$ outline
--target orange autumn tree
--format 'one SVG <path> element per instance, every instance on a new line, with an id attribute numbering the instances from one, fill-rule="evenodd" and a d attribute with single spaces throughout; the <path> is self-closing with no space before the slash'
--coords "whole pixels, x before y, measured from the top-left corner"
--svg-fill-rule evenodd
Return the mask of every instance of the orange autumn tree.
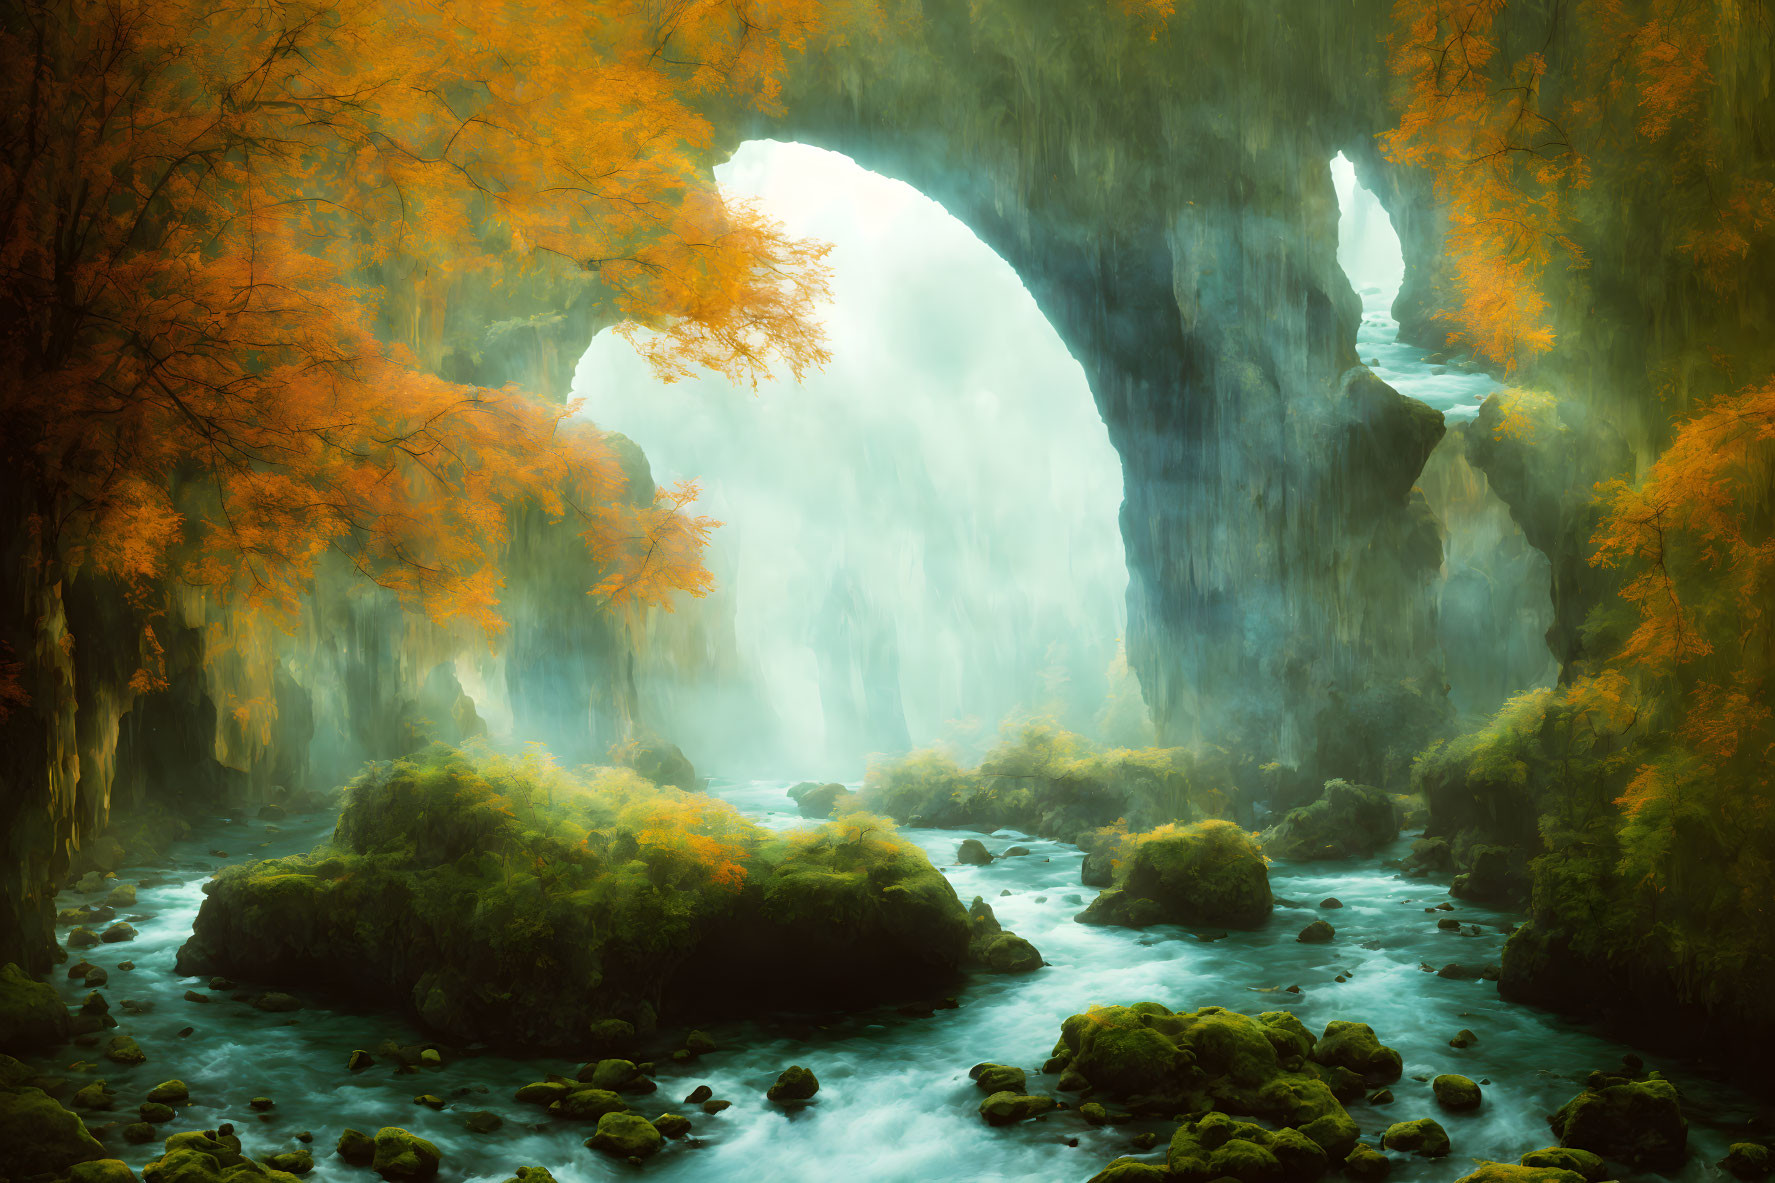
<path id="1" fill-rule="evenodd" d="M 1668 967 L 1679 998 L 1732 1007 L 1761 996 L 1775 956 L 1775 791 L 1767 770 L 1775 751 L 1770 676 L 1775 647 L 1768 609 L 1775 596 L 1775 360 L 1759 327 L 1775 245 L 1775 165 L 1766 150 L 1770 110 L 1754 89 L 1767 61 L 1768 14 L 1710 0 L 1586 0 L 1549 7 L 1495 0 L 1399 0 L 1392 55 L 1401 86 L 1401 124 L 1385 141 L 1394 160 L 1428 168 L 1449 216 L 1450 283 L 1444 313 L 1470 348 L 1509 369 L 1557 347 L 1553 307 L 1591 313 L 1605 301 L 1623 301 L 1647 339 L 1606 349 L 1644 349 L 1646 389 L 1665 400 L 1648 411 L 1651 455 L 1640 479 L 1601 487 L 1592 561 L 1619 574 L 1620 599 L 1595 606 L 1586 629 L 1586 660 L 1567 670 L 1568 685 L 1547 699 L 1547 717 L 1584 718 L 1610 741 L 1587 773 L 1573 761 L 1551 762 L 1543 804 L 1583 802 L 1600 785 L 1603 811 L 1547 809 L 1541 823 L 1549 854 L 1537 862 L 1535 912 L 1595 961 Z M 1576 397 L 1590 358 L 1560 359 L 1580 373 L 1536 398 Z M 1610 277 L 1590 282 L 1589 258 L 1609 259 Z"/>
<path id="2" fill-rule="evenodd" d="M 1679 250 L 1677 262 L 1719 289 L 1732 286 L 1747 248 L 1775 222 L 1775 186 L 1765 169 L 1752 167 L 1715 107 L 1734 100 L 1721 90 L 1710 63 L 1724 50 L 1753 52 L 1759 34 L 1753 22 L 1710 0 L 1581 0 L 1549 7 L 1495 0 L 1397 0 L 1389 45 L 1401 120 L 1381 141 L 1392 161 L 1428 169 L 1447 222 L 1448 287 L 1442 312 L 1454 340 L 1488 361 L 1512 371 L 1553 347 L 1556 335 L 1546 291 L 1550 282 L 1574 291 L 1597 245 L 1586 243 L 1586 209 L 1593 204 L 1654 202 L 1659 232 Z"/>
<path id="3" fill-rule="evenodd" d="M 818 26 L 812 1 L 632 0 L 561 6 L 348 0 L 257 0 L 223 8 L 184 0 L 12 0 L 0 30 L 0 387 L 9 501 L 54 562 L 118 577 L 143 594 L 166 578 L 287 611 L 325 561 L 341 560 L 439 621 L 497 628 L 506 508 L 524 499 L 572 522 L 610 574 L 597 595 L 655 605 L 708 586 L 700 555 L 711 522 L 690 515 L 686 488 L 639 509 L 624 502 L 622 471 L 595 431 L 531 392 L 457 385 L 422 370 L 379 321 L 397 291 L 471 273 L 550 268 L 583 289 L 668 377 L 702 365 L 744 382 L 781 365 L 797 373 L 825 358 L 812 309 L 824 291 L 823 247 L 790 238 L 752 209 L 724 204 L 706 175 L 710 128 L 702 109 L 722 103 L 771 106 L 784 62 Z"/>

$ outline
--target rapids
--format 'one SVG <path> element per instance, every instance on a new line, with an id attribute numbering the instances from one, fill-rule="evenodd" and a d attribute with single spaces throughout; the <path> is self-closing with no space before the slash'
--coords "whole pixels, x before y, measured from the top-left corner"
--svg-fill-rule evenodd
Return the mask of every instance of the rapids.
<path id="1" fill-rule="evenodd" d="M 1149 1158 L 1163 1160 L 1164 1123 L 1088 1128 L 1070 1109 L 1013 1128 L 987 1128 L 967 1068 L 986 1059 L 1028 1068 L 1031 1091 L 1053 1091 L 1056 1080 L 1038 1073 L 1065 1017 L 1092 1004 L 1156 1000 L 1174 1008 L 1291 1009 L 1315 1032 L 1334 1017 L 1366 1021 L 1406 1059 L 1391 1106 L 1354 1102 L 1349 1110 L 1370 1141 L 1390 1122 L 1432 1115 L 1449 1130 L 1455 1153 L 1439 1162 L 1395 1157 L 1394 1180 L 1451 1180 L 1470 1171 L 1472 1158 L 1509 1160 L 1551 1141 L 1544 1117 L 1580 1089 L 1589 1069 L 1615 1066 L 1630 1047 L 1547 1013 L 1501 1001 L 1492 982 L 1446 980 L 1420 967 L 1495 962 L 1514 915 L 1448 898 L 1445 879 L 1406 879 L 1390 866 L 1410 840 L 1370 860 L 1340 864 L 1273 864 L 1270 879 L 1280 903 L 1265 929 L 1217 936 L 1164 925 L 1141 931 L 1087 927 L 1071 921 L 1094 891 L 1079 885 L 1079 849 L 1003 831 L 986 839 L 994 852 L 1019 843 L 1032 852 L 981 866 L 944 867 L 962 902 L 984 895 L 1004 924 L 1034 942 L 1051 964 L 1029 976 L 970 976 L 955 992 L 959 1006 L 917 1019 L 888 1008 L 849 1015 L 796 1014 L 709 1029 L 722 1049 L 686 1066 L 658 1063 L 659 1093 L 638 1100 L 643 1113 L 685 1112 L 695 1124 L 690 1143 L 671 1143 L 641 1171 L 660 1180 L 779 1181 L 1086 1180 L 1148 1128 L 1162 1138 Z M 119 1096 L 115 1112 L 85 1115 L 111 1151 L 139 1170 L 160 1145 L 126 1146 L 119 1133 L 150 1086 L 173 1077 L 189 1084 L 193 1105 L 159 1134 L 232 1122 L 252 1157 L 295 1148 L 298 1131 L 312 1131 L 317 1183 L 374 1183 L 374 1176 L 332 1154 L 340 1129 L 403 1125 L 440 1146 L 443 1181 L 505 1180 L 517 1165 L 543 1164 L 563 1183 L 630 1176 L 635 1169 L 582 1147 L 591 1125 L 557 1121 L 511 1097 L 517 1086 L 578 1064 L 446 1048 L 443 1067 L 402 1073 L 388 1057 L 355 1074 L 345 1069 L 351 1049 L 427 1041 L 422 1031 L 389 1012 L 352 1011 L 293 989 L 308 1005 L 292 1015 L 262 1013 L 172 969 L 210 876 L 223 863 L 308 850 L 328 833 L 332 817 L 312 814 L 281 825 L 216 818 L 170 849 L 159 865 L 120 872 L 119 881 L 140 883 L 137 905 L 120 913 L 140 930 L 135 940 L 83 951 L 111 974 L 104 993 L 123 1032 L 136 1037 L 149 1060 L 131 1069 L 92 1060 L 37 1065 L 76 1086 L 103 1075 Z M 1640 1049 L 1683 1090 L 1692 1134 L 1685 1181 L 1719 1176 L 1713 1165 L 1755 1108 L 1745 1094 Z M 782 781 L 715 782 L 712 790 L 767 827 L 800 825 Z M 1483 1082 L 1485 1104 L 1471 1115 L 1442 1112 L 1430 1096 L 1429 1076 L 1456 1071 Z M 813 1104 L 789 1111 L 765 1102 L 764 1089 L 791 1063 L 811 1067 L 822 1086 Z M 951 862 L 965 831 L 905 830 L 940 866 Z M 705 1082 L 734 1106 L 713 1117 L 679 1100 Z M 1297 943 L 1299 928 L 1323 915 L 1338 931 L 1328 945 Z M 504 1128 L 484 1136 L 464 1129 L 463 1115 L 479 1109 L 502 1115 Z M 59 971 L 52 977 L 71 1005 L 87 993 Z M 1477 1033 L 1477 1045 L 1458 1051 L 1447 1042 L 1462 1027 Z M 446 1099 L 440 1112 L 413 1102 L 423 1092 Z M 266 1114 L 247 1108 L 255 1095 L 276 1101 Z M 1444 915 L 1463 921 L 1459 933 L 1436 928 Z M 204 1005 L 183 999 L 190 988 L 213 995 Z"/>

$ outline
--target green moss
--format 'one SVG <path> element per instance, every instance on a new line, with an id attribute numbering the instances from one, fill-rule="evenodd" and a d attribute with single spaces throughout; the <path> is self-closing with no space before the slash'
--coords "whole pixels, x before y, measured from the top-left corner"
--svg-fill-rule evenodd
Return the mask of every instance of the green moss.
<path id="1" fill-rule="evenodd" d="M 1093 1085 L 1115 1096 L 1171 1092 L 1187 1084 L 1190 1065 L 1173 1040 L 1151 1026 L 1152 1017 L 1126 1007 L 1099 1007 L 1067 1019 L 1062 1026 L 1062 1038 L 1072 1055 L 1070 1069 L 1086 1077 Z"/>
<path id="2" fill-rule="evenodd" d="M 1681 1165 L 1687 1154 L 1687 1126 L 1676 1089 L 1667 1081 L 1656 1076 L 1642 1081 L 1629 1081 L 1588 1089 L 1566 1103 L 1549 1121 L 1562 1146 L 1580 1148 L 1608 1158 L 1659 1171 L 1672 1171 Z"/>
<path id="3" fill-rule="evenodd" d="M 1532 1151 L 1521 1156 L 1519 1161 L 1523 1166 L 1564 1170 L 1578 1174 L 1591 1183 L 1596 1183 L 1608 1177 L 1608 1168 L 1600 1156 L 1582 1149 L 1555 1146 Z"/>
<path id="4" fill-rule="evenodd" d="M 934 990 L 956 974 L 968 941 L 966 918 L 945 878 L 885 820 L 860 814 L 788 835 L 764 831 L 715 798 L 652 785 L 627 769 L 590 770 L 572 777 L 543 763 L 434 747 L 418 757 L 373 767 L 349 786 L 333 841 L 309 855 L 230 867 L 217 874 L 178 963 L 182 972 L 225 972 L 339 988 L 407 1005 L 426 1024 L 460 1038 L 533 1046 L 578 1046 L 602 1028 L 651 1028 L 662 1008 L 736 1010 L 779 1004 L 783 964 L 800 966 L 802 995 L 865 1002 L 876 992 Z"/>
<path id="5" fill-rule="evenodd" d="M 1398 1079 L 1402 1072 L 1402 1059 L 1397 1051 L 1380 1043 L 1372 1028 L 1368 1024 L 1334 1020 L 1328 1024 L 1311 1051 L 1312 1058 L 1320 1064 L 1346 1068 L 1360 1074 L 1373 1083 L 1389 1083 Z"/>
<path id="6" fill-rule="evenodd" d="M 1265 864 L 1250 836 L 1230 821 L 1211 820 L 1181 828 L 1163 827 L 1138 838 L 1119 886 L 1132 895 L 1157 901 L 1166 911 L 1168 918 L 1179 922 L 1255 926 L 1268 918 L 1273 903 Z"/>
<path id="7" fill-rule="evenodd" d="M 998 1126 L 1014 1124 L 1043 1114 L 1054 1108 L 1055 1103 L 1051 1097 L 1036 1095 L 1020 1095 L 1007 1090 L 991 1094 L 980 1102 L 979 1111 L 989 1125 Z"/>
<path id="8" fill-rule="evenodd" d="M 1392 1124 L 1382 1135 L 1382 1143 L 1386 1148 L 1410 1153 L 1427 1158 L 1444 1157 L 1450 1152 L 1451 1146 L 1446 1132 L 1441 1125 L 1432 1119 L 1424 1118 Z"/>
<path id="9" fill-rule="evenodd" d="M 80 1118 L 39 1089 L 27 1087 L 0 1089 L 0 1160 L 6 1163 L 9 1172 L 22 1176 L 63 1172 L 74 1164 L 106 1158 L 105 1150 L 87 1131 Z"/>
<path id="10" fill-rule="evenodd" d="M 434 1144 L 399 1127 L 382 1127 L 375 1136 L 372 1168 L 385 1179 L 402 1183 L 429 1179 L 436 1175 L 442 1155 Z"/>
<path id="11" fill-rule="evenodd" d="M 1568 1170 L 1549 1167 L 1535 1167 L 1478 1160 L 1476 1170 L 1462 1177 L 1457 1183 L 1585 1183 L 1584 1176 Z"/>
<path id="12" fill-rule="evenodd" d="M 23 1052 L 54 1046 L 67 1038 L 68 1014 L 52 986 L 32 980 L 17 964 L 9 963 L 0 967 L 0 1048 Z"/>
<path id="13" fill-rule="evenodd" d="M 1087 1183 L 1165 1183 L 1174 1176 L 1168 1170 L 1155 1164 L 1125 1157 L 1113 1160 L 1090 1179 Z"/>
<path id="14" fill-rule="evenodd" d="M 1081 737 L 1039 721 L 1015 727 L 974 769 L 964 769 L 945 750 L 923 749 L 898 758 L 872 761 L 864 781 L 862 804 L 902 822 L 930 826 L 1012 827 L 1072 842 L 1124 819 L 1142 828 L 1228 815 L 1245 765 L 1218 747 L 1099 749 Z"/>
<path id="15" fill-rule="evenodd" d="M 647 1158 L 658 1152 L 663 1147 L 664 1137 L 652 1123 L 635 1114 L 610 1113 L 599 1119 L 597 1131 L 584 1143 L 587 1147 L 615 1157 L 624 1158 Z"/>
<path id="16" fill-rule="evenodd" d="M 1442 1074 L 1432 1080 L 1433 1093 L 1437 1101 L 1446 1108 L 1457 1111 L 1463 1111 L 1478 1108 L 1482 1102 L 1482 1094 L 1479 1086 L 1469 1078 L 1456 1074 Z"/>
<path id="17" fill-rule="evenodd" d="M 1369 855 L 1398 836 L 1399 825 L 1392 797 L 1378 788 L 1333 780 L 1325 783 L 1320 797 L 1308 805 L 1289 810 L 1282 820 L 1264 832 L 1260 842 L 1265 853 L 1274 857 L 1305 860 L 1338 859 Z"/>

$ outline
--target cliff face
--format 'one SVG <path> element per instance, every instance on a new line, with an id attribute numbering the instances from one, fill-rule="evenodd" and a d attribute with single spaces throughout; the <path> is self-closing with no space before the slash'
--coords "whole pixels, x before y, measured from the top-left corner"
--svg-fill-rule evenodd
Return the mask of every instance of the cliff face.
<path id="1" fill-rule="evenodd" d="M 1433 606 L 1425 588 L 1441 564 L 1438 525 L 1412 484 L 1442 432 L 1440 417 L 1359 370 L 1352 343 L 1360 306 L 1336 262 L 1337 209 L 1327 164 L 1341 147 L 1369 139 L 1385 112 L 1375 84 L 1384 4 L 1302 5 L 1281 22 L 1269 5 L 1185 5 L 1160 40 L 1091 6 L 1010 0 L 991 6 L 925 5 L 921 21 L 826 52 L 794 75 L 783 118 L 753 132 L 830 148 L 932 195 L 1010 262 L 1086 372 L 1125 469 L 1123 528 L 1130 570 L 1128 651 L 1165 740 L 1231 742 L 1323 774 L 1373 775 L 1357 754 L 1380 723 L 1373 696 L 1406 685 L 1432 702 L 1440 695 Z"/>

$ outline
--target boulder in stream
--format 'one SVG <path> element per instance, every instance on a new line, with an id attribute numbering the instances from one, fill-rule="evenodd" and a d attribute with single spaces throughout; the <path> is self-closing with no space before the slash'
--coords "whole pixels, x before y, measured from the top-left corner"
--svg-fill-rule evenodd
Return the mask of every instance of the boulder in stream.
<path id="1" fill-rule="evenodd" d="M 389 1126 L 379 1129 L 374 1140 L 373 1169 L 385 1179 L 405 1183 L 430 1179 L 436 1175 L 442 1155 L 434 1144 L 402 1128 Z"/>
<path id="2" fill-rule="evenodd" d="M 994 1093 L 979 1102 L 979 1112 L 988 1124 L 994 1126 L 1011 1125 L 1047 1113 L 1056 1106 L 1053 1098 L 1041 1095 L 1023 1095 L 1006 1090 Z"/>
<path id="3" fill-rule="evenodd" d="M 1451 1145 L 1445 1129 L 1433 1119 L 1422 1118 L 1393 1124 L 1387 1128 L 1382 1137 L 1382 1143 L 1386 1148 L 1429 1158 L 1445 1157 L 1450 1151 Z"/>
<path id="4" fill-rule="evenodd" d="M 1326 782 L 1319 798 L 1310 804 L 1290 810 L 1282 820 L 1263 832 L 1260 841 L 1265 853 L 1275 857 L 1306 860 L 1332 860 L 1369 856 L 1398 836 L 1398 821 L 1391 796 L 1379 789 L 1363 785 L 1353 785 L 1340 779 Z"/>
<path id="5" fill-rule="evenodd" d="M 68 1012 L 52 985 L 35 981 L 16 964 L 9 963 L 0 968 L 0 1047 L 9 1051 L 27 1052 L 54 1046 L 66 1039 L 68 1030 Z"/>
<path id="6" fill-rule="evenodd" d="M 1132 838 L 1116 886 L 1100 894 L 1076 919 L 1081 922 L 1139 927 L 1158 922 L 1254 928 L 1270 916 L 1272 898 L 1264 859 L 1249 836 L 1231 821 L 1211 820 L 1183 827 L 1167 826 Z"/>
<path id="7" fill-rule="evenodd" d="M 1478 1108 L 1483 1101 L 1480 1086 L 1467 1077 L 1456 1074 L 1442 1074 L 1432 1079 L 1432 1090 L 1437 1101 L 1446 1108 L 1456 1111 L 1463 1111 Z"/>
<path id="8" fill-rule="evenodd" d="M 1655 1073 L 1642 1080 L 1623 1080 L 1605 1076 L 1600 1087 L 1590 1087 L 1566 1103 L 1548 1120 L 1561 1145 L 1587 1150 L 1609 1159 L 1664 1173 L 1679 1168 L 1687 1155 L 1687 1122 L 1683 1115 L 1679 1094 L 1670 1082 Z"/>
<path id="9" fill-rule="evenodd" d="M 818 1092 L 819 1084 L 813 1072 L 799 1065 L 792 1065 L 781 1073 L 767 1091 L 767 1098 L 773 1102 L 802 1101 L 810 1099 Z"/>
<path id="10" fill-rule="evenodd" d="M 75 1164 L 107 1158 L 105 1148 L 89 1133 L 80 1118 L 39 1088 L 21 1086 L 0 1088 L 0 1159 L 9 1175 L 17 1178 L 64 1173 Z"/>
<path id="11" fill-rule="evenodd" d="M 787 795 L 796 802 L 797 808 L 802 817 L 823 820 L 843 811 L 857 801 L 857 794 L 839 783 L 828 783 L 802 782 L 787 791 Z"/>
<path id="12" fill-rule="evenodd" d="M 663 1146 L 664 1136 L 654 1124 L 636 1114 L 613 1112 L 600 1117 L 596 1132 L 584 1143 L 588 1147 L 614 1157 L 629 1159 L 644 1159 L 658 1152 Z"/>

